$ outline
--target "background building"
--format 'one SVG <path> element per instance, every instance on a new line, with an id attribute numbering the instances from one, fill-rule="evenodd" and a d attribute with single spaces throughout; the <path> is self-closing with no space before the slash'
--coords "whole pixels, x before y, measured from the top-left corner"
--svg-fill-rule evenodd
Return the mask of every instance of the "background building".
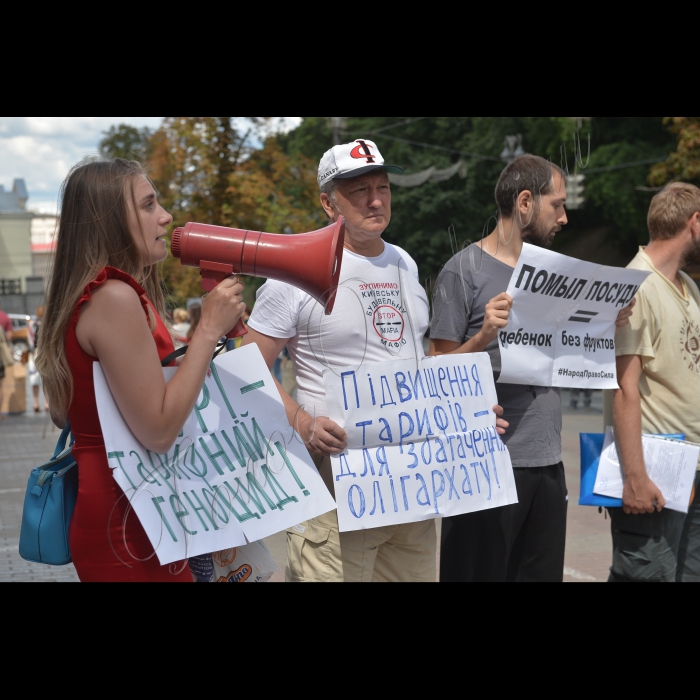
<path id="1" fill-rule="evenodd" d="M 0 185 L 0 294 L 22 294 L 26 289 L 25 279 L 33 277 L 33 272 L 31 242 L 31 225 L 33 214 L 26 209 L 28 194 L 24 180 L 16 179 L 13 185 L 12 191 L 8 192 Z"/>
<path id="2" fill-rule="evenodd" d="M 38 278 L 43 278 L 46 288 L 48 288 L 56 249 L 56 242 L 55 238 L 58 225 L 58 216 L 36 215 L 31 222 L 31 244 L 33 277 Z"/>
<path id="3" fill-rule="evenodd" d="M 37 216 L 27 209 L 28 194 L 24 179 L 16 179 L 13 184 L 12 191 L 8 192 L 0 184 L 0 294 L 4 311 L 8 313 L 34 314 L 38 306 L 43 305 L 45 296 L 45 282 L 53 257 L 53 232 L 56 226 L 56 217 Z"/>

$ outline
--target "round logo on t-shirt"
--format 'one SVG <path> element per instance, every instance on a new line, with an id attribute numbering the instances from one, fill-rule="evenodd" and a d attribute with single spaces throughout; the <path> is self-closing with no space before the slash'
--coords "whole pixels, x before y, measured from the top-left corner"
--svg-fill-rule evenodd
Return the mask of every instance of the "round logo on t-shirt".
<path id="1" fill-rule="evenodd" d="M 384 305 L 379 307 L 374 311 L 373 322 L 375 330 L 382 340 L 392 343 L 400 343 L 403 339 L 405 328 L 405 322 L 402 314 L 396 307 Z"/>
<path id="2" fill-rule="evenodd" d="M 681 338 L 683 357 L 690 369 L 700 373 L 700 326 L 692 321 L 688 321 L 682 329 Z"/>

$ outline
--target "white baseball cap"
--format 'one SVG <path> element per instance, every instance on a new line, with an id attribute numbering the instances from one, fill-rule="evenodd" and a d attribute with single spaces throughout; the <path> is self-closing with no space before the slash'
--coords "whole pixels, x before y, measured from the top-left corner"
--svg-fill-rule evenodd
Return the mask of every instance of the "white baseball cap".
<path id="1" fill-rule="evenodd" d="M 334 179 L 351 179 L 382 168 L 389 173 L 403 174 L 404 170 L 397 166 L 385 165 L 384 159 L 375 143 L 366 139 L 359 139 L 351 143 L 336 146 L 324 154 L 320 164 L 318 176 L 319 187 Z"/>

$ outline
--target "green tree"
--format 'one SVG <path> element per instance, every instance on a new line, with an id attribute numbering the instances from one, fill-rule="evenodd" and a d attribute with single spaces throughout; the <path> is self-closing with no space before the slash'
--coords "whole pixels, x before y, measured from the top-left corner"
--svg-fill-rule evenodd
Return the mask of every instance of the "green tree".
<path id="1" fill-rule="evenodd" d="M 677 150 L 672 153 L 667 161 L 653 168 L 650 177 L 651 184 L 661 186 L 675 180 L 685 181 L 700 185 L 700 117 L 666 117 L 665 121 L 670 127 L 670 131 L 677 136 Z"/>
<path id="2" fill-rule="evenodd" d="M 125 124 L 113 126 L 105 133 L 99 145 L 100 156 L 108 159 L 121 158 L 128 160 L 135 160 L 146 163 L 149 159 L 151 154 L 151 140 L 154 133 L 147 127 L 141 129 Z"/>
<path id="3" fill-rule="evenodd" d="M 578 169 L 586 175 L 586 205 L 583 210 L 570 212 L 570 225 L 556 241 L 557 248 L 584 258 L 620 264 L 628 260 L 639 243 L 648 240 L 645 221 L 651 194 L 637 189 L 645 186 L 651 160 L 664 158 L 673 146 L 673 138 L 664 127 L 662 117 L 617 118 L 595 117 L 582 127 L 580 148 L 574 137 L 579 125 L 570 117 L 348 117 L 345 140 L 367 136 L 377 142 L 388 162 L 404 166 L 409 173 L 418 172 L 432 166 L 445 169 L 460 159 L 467 160 L 469 173 L 466 181 L 456 177 L 441 183 L 431 182 L 419 188 L 394 188 L 394 217 L 386 239 L 403 247 L 420 262 L 421 274 L 433 280 L 456 246 L 478 239 L 493 223 L 495 213 L 494 188 L 504 164 L 501 159 L 506 135 L 522 134 L 525 150 L 552 160 L 573 172 L 577 161 L 576 153 L 580 150 Z M 305 117 L 299 127 L 282 138 L 280 142 L 292 157 L 303 153 L 316 163 L 332 143 L 329 121 L 324 117 Z M 450 226 L 454 227 L 456 242 L 446 233 Z M 634 168 L 626 165 L 643 161 Z M 618 171 L 607 169 L 623 165 Z M 589 161 L 588 134 L 591 145 Z"/>
<path id="4" fill-rule="evenodd" d="M 692 177 L 698 153 L 698 118 L 669 118 L 674 134 L 667 129 L 662 117 L 595 117 L 582 128 L 579 158 L 575 133 L 578 125 L 569 117 L 347 117 L 344 136 L 348 141 L 363 136 L 376 140 L 388 161 L 404 166 L 409 174 L 434 166 L 441 169 L 466 160 L 469 176 L 412 188 L 394 187 L 394 217 L 386 239 L 404 248 L 420 262 L 422 277 L 434 279 L 454 251 L 493 227 L 496 212 L 493 190 L 504 165 L 501 156 L 506 135 L 522 134 L 524 149 L 586 175 L 586 205 L 582 210 L 570 212 L 570 224 L 557 239 L 555 247 L 565 253 L 610 264 L 626 264 L 638 244 L 647 242 L 646 215 L 652 194 L 646 186 L 651 161 L 666 160 L 678 136 L 677 152 L 659 178 Z M 316 169 L 322 154 L 332 146 L 332 126 L 329 117 L 304 117 L 300 126 L 286 134 L 270 134 L 270 117 L 165 117 L 162 127 L 153 133 L 124 126 L 115 127 L 106 134 L 101 151 L 108 156 L 134 157 L 135 153 L 144 153 L 164 205 L 175 216 L 175 226 L 195 221 L 255 230 L 304 232 L 317 228 L 326 222 L 317 196 Z M 170 259 L 165 266 L 165 278 L 178 302 L 200 294 L 199 275 Z"/>
<path id="5" fill-rule="evenodd" d="M 563 236 L 562 243 L 589 230 L 599 230 L 604 236 L 598 243 L 599 249 L 618 255 L 609 262 L 624 264 L 634 255 L 638 246 L 648 242 L 647 216 L 650 203 L 654 193 L 649 191 L 647 181 L 652 162 L 665 159 L 673 144 L 673 139 L 663 125 L 663 117 L 594 117 L 591 126 L 592 153 L 588 170 L 582 171 L 586 178 L 587 206 L 581 211 L 573 212 L 571 231 Z M 605 256 L 600 256 L 600 262 L 608 262 Z"/>
<path id="6" fill-rule="evenodd" d="M 174 217 L 173 228 L 194 221 L 250 230 L 261 230 L 277 233 L 311 231 L 323 224 L 324 219 L 312 202 L 317 197 L 316 168 L 308 158 L 298 155 L 292 160 L 270 132 L 270 117 L 166 117 L 157 132 L 148 133 L 122 125 L 105 134 L 103 154 L 108 157 L 124 157 L 140 143 L 146 156 L 146 163 L 163 205 Z M 197 270 L 186 268 L 171 257 L 163 265 L 164 280 L 175 305 L 183 305 L 188 298 L 201 295 L 201 280 Z M 245 299 L 251 306 L 260 280 L 249 280 Z M 267 137 L 261 146 L 260 135 Z"/>

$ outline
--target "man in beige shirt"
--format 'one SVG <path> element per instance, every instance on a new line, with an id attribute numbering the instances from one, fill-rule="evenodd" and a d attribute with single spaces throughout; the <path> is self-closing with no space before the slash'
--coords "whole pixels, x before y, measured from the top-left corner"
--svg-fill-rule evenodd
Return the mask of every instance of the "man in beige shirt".
<path id="1" fill-rule="evenodd" d="M 689 184 L 675 183 L 668 186 L 653 199 L 649 215 L 650 243 L 628 267 L 653 272 L 639 292 L 634 316 L 628 326 L 617 331 L 617 345 L 619 389 L 614 396 L 614 423 L 625 475 L 624 508 L 611 510 L 614 550 L 611 582 L 700 582 L 700 504 L 695 503 L 688 516 L 668 510 L 662 493 L 646 473 L 641 434 L 685 434 L 688 441 L 700 443 L 700 292 L 692 279 L 680 270 L 684 267 L 700 263 L 700 189 Z"/>

